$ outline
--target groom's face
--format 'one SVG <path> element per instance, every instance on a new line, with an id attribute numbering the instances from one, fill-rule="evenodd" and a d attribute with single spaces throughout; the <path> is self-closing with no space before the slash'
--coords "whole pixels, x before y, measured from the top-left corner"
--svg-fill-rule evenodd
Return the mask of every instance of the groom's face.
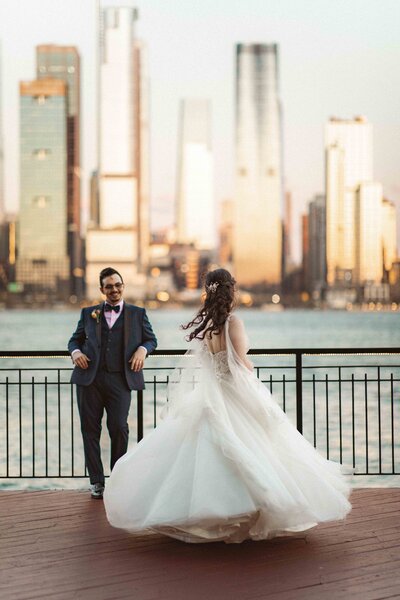
<path id="1" fill-rule="evenodd" d="M 106 301 L 112 305 L 119 303 L 122 298 L 124 287 L 123 283 L 120 276 L 116 274 L 114 274 L 104 278 L 103 277 L 101 291 L 106 297 Z"/>

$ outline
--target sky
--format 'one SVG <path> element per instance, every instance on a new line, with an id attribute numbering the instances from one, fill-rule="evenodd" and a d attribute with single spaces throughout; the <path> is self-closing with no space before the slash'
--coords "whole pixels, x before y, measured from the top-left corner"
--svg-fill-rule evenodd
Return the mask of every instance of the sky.
<path id="1" fill-rule="evenodd" d="M 138 7 L 137 35 L 147 44 L 151 95 L 151 174 L 152 226 L 158 227 L 171 222 L 175 189 L 179 101 L 185 97 L 211 98 L 213 109 L 213 140 L 216 201 L 234 196 L 234 104 L 235 44 L 241 42 L 279 43 L 280 60 L 280 88 L 283 112 L 285 186 L 293 196 L 294 255 L 300 259 L 300 215 L 314 194 L 322 192 L 324 187 L 324 125 L 330 116 L 348 118 L 364 114 L 374 126 L 374 178 L 383 183 L 385 196 L 400 204 L 400 0 L 139 0 L 103 1 L 103 5 L 130 5 Z M 34 79 L 35 71 L 35 45 L 42 43 L 77 45 L 82 57 L 82 196 L 85 214 L 88 206 L 90 173 L 96 166 L 96 0 L 0 0 L 0 41 L 2 57 L 2 95 L 5 160 L 5 186 L 6 206 L 10 211 L 18 208 L 18 81 Z"/>

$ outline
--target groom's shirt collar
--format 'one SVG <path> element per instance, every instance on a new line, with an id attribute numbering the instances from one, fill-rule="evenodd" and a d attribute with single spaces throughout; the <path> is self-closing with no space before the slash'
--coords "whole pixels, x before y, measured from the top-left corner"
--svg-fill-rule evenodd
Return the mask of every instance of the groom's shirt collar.
<path id="1" fill-rule="evenodd" d="M 124 300 L 119 301 L 116 305 L 113 306 L 119 306 L 121 310 L 117 313 L 114 311 L 103 311 L 103 313 L 109 328 L 112 328 L 116 321 L 122 313 L 124 305 Z M 109 304 L 108 302 L 104 302 L 104 304 Z"/>

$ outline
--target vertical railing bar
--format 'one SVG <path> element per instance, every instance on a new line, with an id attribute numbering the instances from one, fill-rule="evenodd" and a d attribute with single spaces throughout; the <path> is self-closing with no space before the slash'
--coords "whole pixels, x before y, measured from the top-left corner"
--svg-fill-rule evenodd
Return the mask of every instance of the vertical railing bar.
<path id="1" fill-rule="evenodd" d="M 368 380 L 367 373 L 365 373 L 364 376 L 364 386 L 365 408 L 365 429 L 366 451 L 366 472 L 368 475 L 368 466 L 369 462 L 368 451 L 368 404 L 367 400 L 368 394 Z"/>
<path id="2" fill-rule="evenodd" d="M 325 401 L 326 407 L 326 436 L 327 456 L 328 461 L 329 459 L 329 405 L 328 397 L 329 393 L 328 378 L 328 373 L 326 373 L 325 380 L 325 397 L 326 403 Z"/>
<path id="3" fill-rule="evenodd" d="M 342 464 L 343 454 L 342 431 L 342 399 L 341 380 L 341 368 L 339 365 L 338 370 L 338 383 L 339 405 L 339 434 L 340 456 L 340 461 Z"/>
<path id="4" fill-rule="evenodd" d="M 352 373 L 351 380 L 352 385 L 351 389 L 352 389 L 351 395 L 352 407 L 352 442 L 353 464 L 353 468 L 355 468 L 355 405 L 354 407 L 355 401 L 355 394 L 354 383 L 355 385 L 354 378 L 354 373 Z"/>
<path id="5" fill-rule="evenodd" d="M 46 477 L 48 477 L 48 380 L 46 375 L 45 380 L 45 469 Z"/>
<path id="6" fill-rule="evenodd" d="M 143 390 L 137 390 L 137 442 L 141 441 L 143 437 Z"/>
<path id="7" fill-rule="evenodd" d="M 286 387 L 285 372 L 283 375 L 283 411 L 286 412 Z"/>
<path id="8" fill-rule="evenodd" d="M 392 471 L 394 474 L 395 470 L 395 457 L 394 450 L 395 446 L 394 443 L 394 388 L 393 373 L 391 373 L 390 383 L 391 387 L 391 441 L 392 463 Z"/>
<path id="9" fill-rule="evenodd" d="M 303 410 L 302 387 L 302 354 L 300 351 L 296 351 L 296 425 L 299 432 L 303 434 Z"/>
<path id="10" fill-rule="evenodd" d="M 256 368 L 257 378 L 259 378 L 259 375 L 260 367 L 257 366 Z"/>
<path id="11" fill-rule="evenodd" d="M 313 429 L 314 433 L 313 438 L 314 447 L 316 448 L 316 388 L 315 373 L 313 373 L 313 382 L 312 386 L 313 392 Z"/>
<path id="12" fill-rule="evenodd" d="M 377 376 L 378 382 L 377 380 L 378 390 L 378 441 L 379 461 L 379 474 L 382 474 L 382 450 L 381 427 L 381 369 L 379 365 L 377 368 Z"/>
<path id="13" fill-rule="evenodd" d="M 31 403 L 32 409 L 32 476 L 35 477 L 35 389 L 34 376 L 32 376 L 32 399 Z"/>
<path id="14" fill-rule="evenodd" d="M 271 395 L 273 391 L 273 383 L 272 374 L 270 374 L 270 378 L 268 379 L 270 379 L 269 384 Z"/>
<path id="15" fill-rule="evenodd" d="M 73 478 L 74 474 L 74 403 L 73 384 L 70 384 L 70 388 L 71 392 L 70 391 L 71 409 L 71 475 Z"/>
<path id="16" fill-rule="evenodd" d="M 156 379 L 156 375 L 153 375 L 153 424 L 154 428 L 156 427 L 157 423 L 156 398 L 157 400 L 157 390 L 156 385 L 157 387 Z"/>
<path id="17" fill-rule="evenodd" d="M 22 477 L 22 373 L 20 368 L 19 370 L 19 379 L 18 383 L 19 391 L 19 455 L 20 471 L 19 476 Z"/>
<path id="18" fill-rule="evenodd" d="M 60 373 L 60 369 L 57 369 L 57 385 L 58 393 L 57 391 L 58 409 L 58 464 L 58 473 L 61 478 L 61 390 Z"/>
<path id="19" fill-rule="evenodd" d="M 9 458 L 10 460 L 9 453 L 9 379 L 10 378 L 6 377 L 6 477 L 9 477 Z"/>

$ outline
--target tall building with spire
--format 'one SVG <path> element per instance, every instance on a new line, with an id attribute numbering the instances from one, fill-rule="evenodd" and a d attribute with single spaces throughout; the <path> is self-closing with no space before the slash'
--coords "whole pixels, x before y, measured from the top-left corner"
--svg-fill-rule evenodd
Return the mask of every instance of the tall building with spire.
<path id="1" fill-rule="evenodd" d="M 138 17 L 136 9 L 129 7 L 108 7 L 100 9 L 99 95 L 99 123 L 98 127 L 99 149 L 99 164 L 96 181 L 92 181 L 92 191 L 96 192 L 93 198 L 92 225 L 87 234 L 86 250 L 88 295 L 92 297 L 98 295 L 98 272 L 110 263 L 124 274 L 128 295 L 137 297 L 140 293 L 139 288 L 143 287 L 148 258 L 149 232 L 149 186 L 148 131 L 149 125 L 147 79 L 144 45 L 135 39 L 134 24 Z"/>
<path id="2" fill-rule="evenodd" d="M 279 83 L 278 46 L 274 44 L 238 44 L 236 48 L 236 166 L 234 256 L 234 267 L 235 275 L 240 284 L 244 286 L 262 285 L 275 289 L 280 286 L 282 278 L 282 218 L 283 196 L 282 149 L 282 127 Z"/>
<path id="3" fill-rule="evenodd" d="M 80 71 L 80 57 L 76 47 L 72 46 L 61 46 L 52 44 L 36 46 L 37 80 L 53 78 L 65 81 L 67 92 L 67 203 L 68 225 L 68 252 L 70 259 L 71 292 L 81 298 L 83 292 L 84 274 L 81 229 L 81 193 L 80 140 L 80 86 L 81 82 Z"/>
<path id="4" fill-rule="evenodd" d="M 176 199 L 176 237 L 178 243 L 194 243 L 197 248 L 214 250 L 216 245 L 216 216 L 213 180 L 213 161 L 211 145 L 211 101 L 203 99 L 185 99 L 181 101 L 179 127 L 178 152 L 178 169 Z"/>

